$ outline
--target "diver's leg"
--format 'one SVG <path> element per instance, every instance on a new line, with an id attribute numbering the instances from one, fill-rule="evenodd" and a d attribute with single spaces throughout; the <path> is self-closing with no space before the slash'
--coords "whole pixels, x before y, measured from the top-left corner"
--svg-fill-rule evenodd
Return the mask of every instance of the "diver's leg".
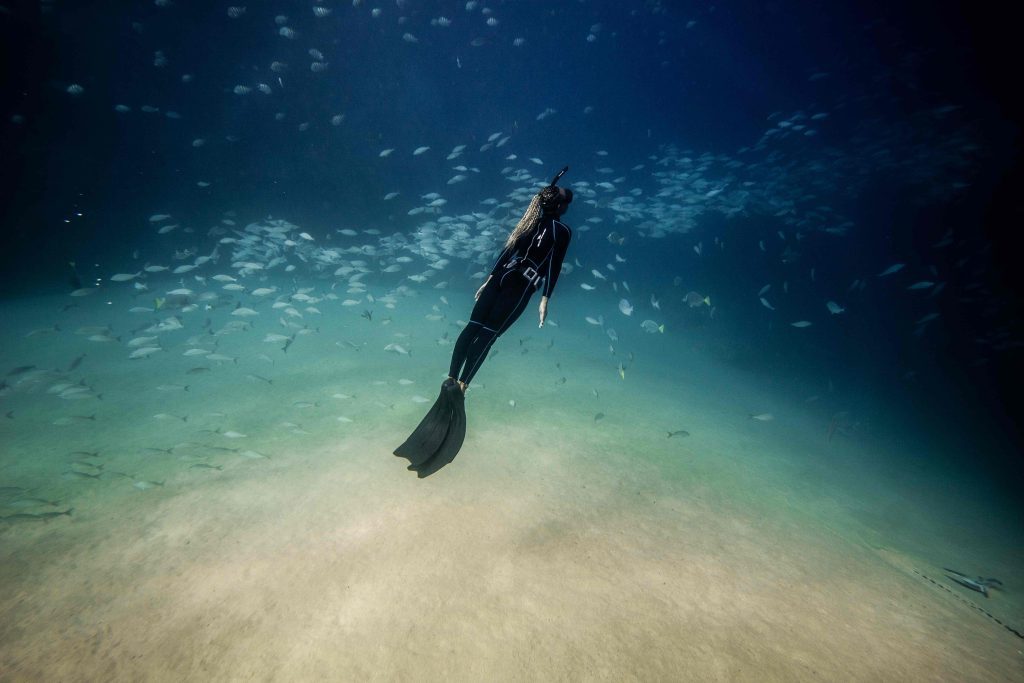
<path id="1" fill-rule="evenodd" d="M 456 340 L 453 350 L 450 366 L 449 376 L 453 379 L 457 378 L 467 358 L 469 350 L 474 339 L 480 332 L 482 321 L 487 319 L 498 298 L 500 288 L 499 279 L 492 279 L 484 289 L 480 297 L 476 302 L 471 313 L 469 322 Z"/>
<path id="2" fill-rule="evenodd" d="M 467 356 L 471 343 L 478 333 L 480 329 L 480 323 L 473 320 L 470 320 L 457 339 L 454 346 L 450 366 L 449 377 L 453 379 L 457 378 Z"/>
<path id="3" fill-rule="evenodd" d="M 501 290 L 501 295 L 491 310 L 487 320 L 480 325 L 480 330 L 469 346 L 466 361 L 459 380 L 464 391 L 486 357 L 489 349 L 499 335 L 511 326 L 522 313 L 529 302 L 534 287 L 523 281 L 521 288 L 507 286 Z"/>

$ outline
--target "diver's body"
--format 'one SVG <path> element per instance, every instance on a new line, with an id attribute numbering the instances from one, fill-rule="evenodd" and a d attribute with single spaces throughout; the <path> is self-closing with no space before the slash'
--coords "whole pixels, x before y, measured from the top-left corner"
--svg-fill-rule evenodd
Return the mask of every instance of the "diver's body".
<path id="1" fill-rule="evenodd" d="M 469 322 L 456 341 L 452 357 L 449 376 L 459 381 L 463 391 L 476 373 L 494 341 L 514 323 L 526 308 L 534 291 L 542 289 L 539 324 L 543 325 L 548 301 L 555 287 L 572 234 L 571 229 L 558 219 L 559 214 L 553 211 L 543 214 L 535 226 L 518 237 L 513 244 L 504 248 L 494 265 L 487 280 L 476 294 L 476 303 L 472 311 Z"/>
<path id="2" fill-rule="evenodd" d="M 569 168 L 565 166 L 550 183 L 534 196 L 522 218 L 507 238 L 503 249 L 484 284 L 478 289 L 470 321 L 460 335 L 454 347 L 449 377 L 443 382 L 437 400 L 406 441 L 394 451 L 395 455 L 410 460 L 409 470 L 415 471 L 420 478 L 428 476 L 452 461 L 462 446 L 466 433 L 465 395 L 466 387 L 480 367 L 494 341 L 517 320 L 527 306 L 534 291 L 539 289 L 543 291 L 539 309 L 540 327 L 544 325 L 548 302 L 557 281 L 572 234 L 570 228 L 559 219 L 573 199 L 571 190 L 557 187 L 557 182 Z"/>

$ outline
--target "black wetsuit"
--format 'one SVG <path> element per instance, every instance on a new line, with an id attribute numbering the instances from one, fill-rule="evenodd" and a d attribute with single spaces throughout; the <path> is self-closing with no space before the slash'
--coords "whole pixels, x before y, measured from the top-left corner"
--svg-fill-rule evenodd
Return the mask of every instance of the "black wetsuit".
<path id="1" fill-rule="evenodd" d="M 490 278 L 473 308 L 469 322 L 456 341 L 450 368 L 450 376 L 468 384 L 482 363 L 495 339 L 511 326 L 526 308 L 534 291 L 542 288 L 543 296 L 550 297 L 558 278 L 572 234 L 571 229 L 552 214 L 544 214 L 533 229 L 525 233 L 510 247 L 503 249 L 492 269 Z"/>

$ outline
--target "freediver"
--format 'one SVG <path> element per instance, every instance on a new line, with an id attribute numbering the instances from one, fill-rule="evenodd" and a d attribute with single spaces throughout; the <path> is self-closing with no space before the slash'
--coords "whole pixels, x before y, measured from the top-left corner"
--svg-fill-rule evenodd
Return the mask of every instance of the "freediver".
<path id="1" fill-rule="evenodd" d="M 448 376 L 442 384 L 438 399 L 413 433 L 393 454 L 410 460 L 409 470 L 416 471 L 420 478 L 428 476 L 453 460 L 464 440 L 466 426 L 464 406 L 465 392 L 496 339 L 516 321 L 527 307 L 534 291 L 543 290 L 539 306 L 539 327 L 543 327 L 547 314 L 548 302 L 556 284 L 572 235 L 571 228 L 560 220 L 574 197 L 571 190 L 556 185 L 568 169 L 567 165 L 542 189 L 533 197 L 526 211 L 508 237 L 486 280 L 475 293 L 475 303 L 468 323 L 455 342 Z"/>

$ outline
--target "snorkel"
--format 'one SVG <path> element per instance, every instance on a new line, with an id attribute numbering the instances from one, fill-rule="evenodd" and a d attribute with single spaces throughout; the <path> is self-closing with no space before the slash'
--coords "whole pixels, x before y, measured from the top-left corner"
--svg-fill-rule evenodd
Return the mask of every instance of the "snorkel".
<path id="1" fill-rule="evenodd" d="M 561 177 L 566 173 L 569 169 L 568 165 L 566 165 L 558 172 L 550 182 L 549 187 L 552 187 L 556 186 Z"/>
<path id="2" fill-rule="evenodd" d="M 560 216 L 567 210 L 568 206 L 572 201 L 573 195 L 572 191 L 568 189 L 557 187 L 557 184 L 561 177 L 568 171 L 569 167 L 565 165 L 553 178 L 548 186 L 542 189 L 539 194 L 541 207 L 545 213 L 552 213 Z"/>

